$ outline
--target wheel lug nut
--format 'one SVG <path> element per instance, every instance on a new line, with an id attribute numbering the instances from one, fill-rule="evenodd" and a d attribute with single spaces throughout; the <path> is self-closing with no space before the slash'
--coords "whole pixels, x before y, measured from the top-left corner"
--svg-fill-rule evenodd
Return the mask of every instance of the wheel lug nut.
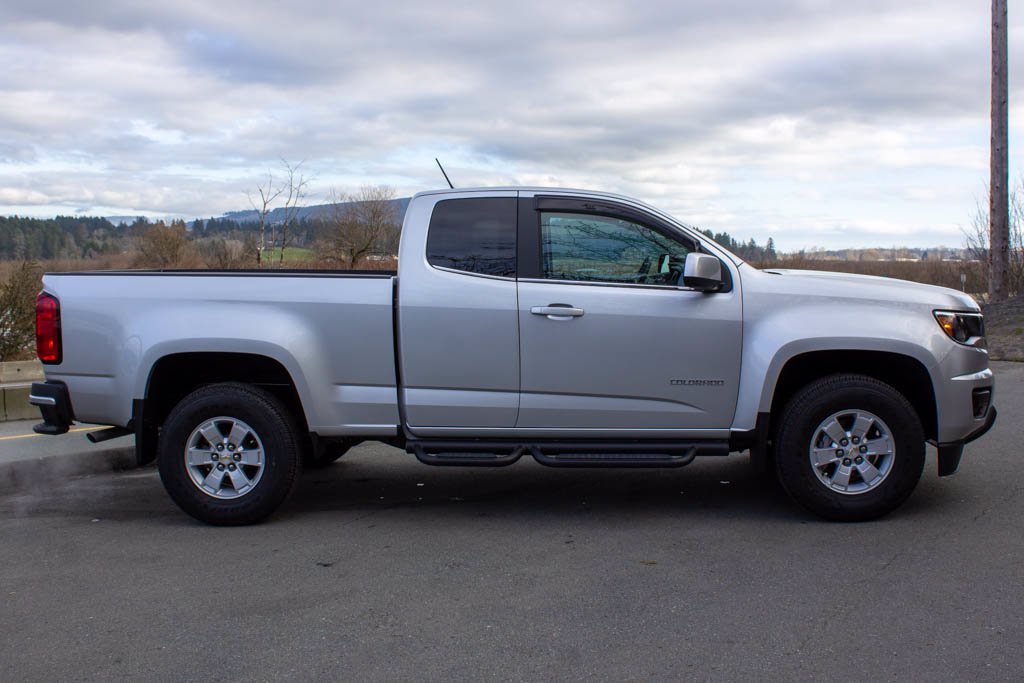
<path id="1" fill-rule="evenodd" d="M 846 458 L 842 461 L 844 466 L 848 466 L 851 464 L 851 460 L 848 458 Z"/>
<path id="2" fill-rule="evenodd" d="M 218 460 L 218 455 L 215 453 L 211 453 L 211 460 L 216 461 Z"/>
<path id="3" fill-rule="evenodd" d="M 846 440 L 845 438 L 840 441 L 840 445 L 845 447 L 846 446 L 850 443 L 849 442 L 847 438 Z"/>
<path id="4" fill-rule="evenodd" d="M 866 445 L 862 445 L 859 447 L 859 451 L 862 453 L 866 453 L 868 449 Z"/>
<path id="5" fill-rule="evenodd" d="M 855 463 L 857 464 L 861 464 L 863 462 L 863 458 L 859 456 L 858 455 L 855 459 Z"/>
<path id="6" fill-rule="evenodd" d="M 235 471 L 236 469 L 236 465 L 232 463 L 233 464 L 229 464 L 228 469 L 230 471 Z"/>
<path id="7" fill-rule="evenodd" d="M 230 451 L 234 451 L 236 447 L 232 444 L 230 444 L 229 443 L 228 448 Z"/>
<path id="8" fill-rule="evenodd" d="M 860 442 L 860 438 L 858 437 L 853 437 L 852 439 L 852 443 L 857 444 Z"/>
<path id="9" fill-rule="evenodd" d="M 845 453 L 843 449 L 837 449 L 836 452 L 836 456 L 842 458 L 845 454 Z"/>
<path id="10" fill-rule="evenodd" d="M 241 456 L 240 455 L 240 454 L 236 452 L 233 456 L 233 458 L 235 461 L 239 461 Z"/>
<path id="11" fill-rule="evenodd" d="M 223 451 L 224 449 L 224 445 L 222 444 L 218 444 L 216 448 L 217 448 L 218 451 Z"/>
<path id="12" fill-rule="evenodd" d="M 217 469 L 222 471 L 223 470 L 225 469 L 225 465 L 221 463 L 217 465 Z"/>

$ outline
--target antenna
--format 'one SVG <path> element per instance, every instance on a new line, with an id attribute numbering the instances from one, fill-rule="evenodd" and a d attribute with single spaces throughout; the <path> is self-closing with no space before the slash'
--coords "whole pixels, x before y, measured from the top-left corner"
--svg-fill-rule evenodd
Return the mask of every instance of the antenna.
<path id="1" fill-rule="evenodd" d="M 449 185 L 450 189 L 454 189 L 454 187 L 443 167 L 437 157 L 435 160 L 445 179 Z"/>

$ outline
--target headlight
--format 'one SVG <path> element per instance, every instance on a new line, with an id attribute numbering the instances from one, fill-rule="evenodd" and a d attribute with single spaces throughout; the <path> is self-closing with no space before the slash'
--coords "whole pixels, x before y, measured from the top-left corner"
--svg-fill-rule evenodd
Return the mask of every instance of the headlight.
<path id="1" fill-rule="evenodd" d="M 952 311 L 936 310 L 933 314 L 940 326 L 950 338 L 959 343 L 970 346 L 985 347 L 983 315 L 979 313 L 969 313 Z"/>

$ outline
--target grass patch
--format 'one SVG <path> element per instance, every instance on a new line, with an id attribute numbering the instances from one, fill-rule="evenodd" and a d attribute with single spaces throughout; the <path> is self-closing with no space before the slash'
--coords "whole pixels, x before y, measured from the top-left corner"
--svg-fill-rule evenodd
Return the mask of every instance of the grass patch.
<path id="1" fill-rule="evenodd" d="M 283 263 L 300 263 L 310 261 L 316 258 L 315 252 L 311 249 L 299 247 L 287 247 L 284 251 Z M 280 251 L 275 249 L 272 255 L 272 259 L 275 263 L 280 257 Z"/>

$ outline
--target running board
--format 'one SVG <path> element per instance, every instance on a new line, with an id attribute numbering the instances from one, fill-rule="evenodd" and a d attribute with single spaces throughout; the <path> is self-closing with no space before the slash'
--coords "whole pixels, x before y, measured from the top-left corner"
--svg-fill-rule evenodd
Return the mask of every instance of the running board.
<path id="1" fill-rule="evenodd" d="M 407 442 L 406 450 L 415 455 L 421 463 L 438 466 L 506 466 L 515 463 L 525 454 L 529 454 L 540 464 L 552 467 L 596 467 L 663 468 L 682 467 L 689 464 L 698 456 L 724 456 L 729 454 L 728 441 L 627 441 L 559 441 L 531 443 L 489 440 L 416 440 Z"/>
<path id="2" fill-rule="evenodd" d="M 606 453 L 596 452 L 584 453 L 572 452 L 547 454 L 535 446 L 530 448 L 531 454 L 538 463 L 551 467 L 608 467 L 657 468 L 682 467 L 689 464 L 696 458 L 697 450 L 696 446 L 690 446 L 686 451 L 679 453 Z"/>
<path id="3" fill-rule="evenodd" d="M 500 453 L 465 451 L 456 451 L 449 449 L 445 449 L 441 452 L 429 452 L 424 444 L 417 442 L 408 442 L 406 451 L 413 453 L 419 461 L 425 464 L 436 466 L 482 466 L 497 467 L 511 465 L 518 461 L 526 449 L 521 446 L 517 447 L 507 453 Z"/>

